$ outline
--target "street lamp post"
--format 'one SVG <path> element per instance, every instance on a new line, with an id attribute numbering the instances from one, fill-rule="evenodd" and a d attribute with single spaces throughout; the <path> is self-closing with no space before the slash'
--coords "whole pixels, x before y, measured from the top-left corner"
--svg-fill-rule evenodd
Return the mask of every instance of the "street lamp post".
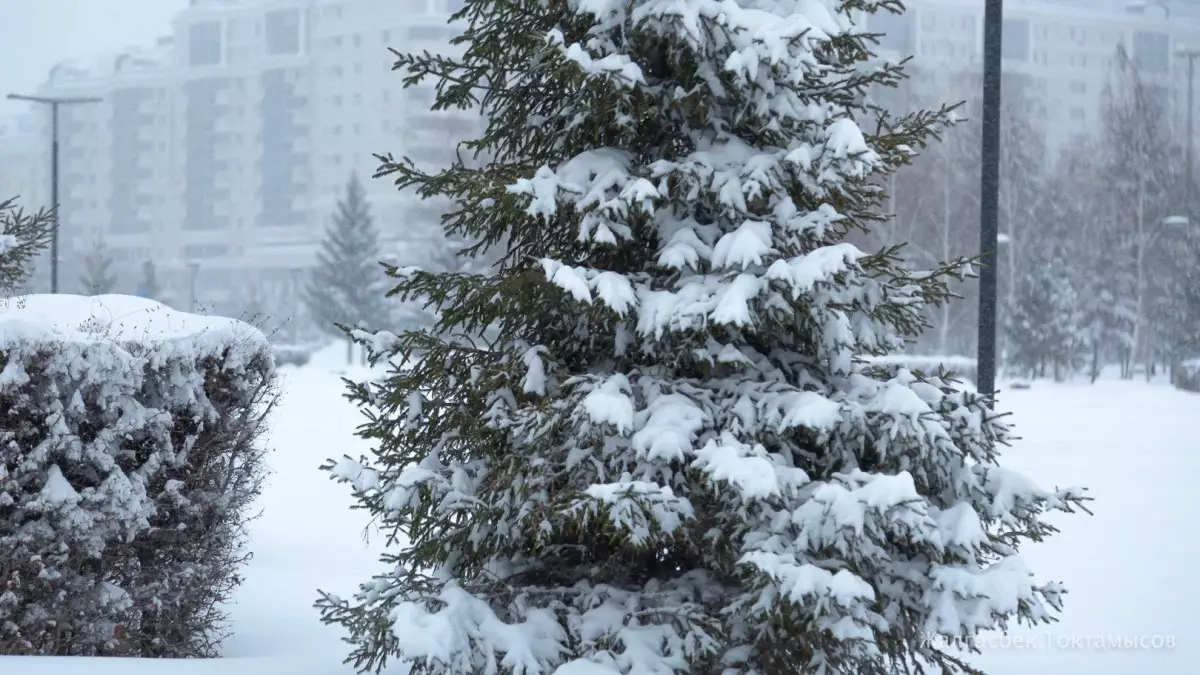
<path id="1" fill-rule="evenodd" d="M 981 264 L 979 286 L 977 369 L 977 388 L 980 393 L 990 396 L 995 390 L 997 323 L 997 284 L 996 253 L 999 231 L 999 182 L 1001 95 L 1001 81 L 1003 0 L 986 0 L 984 17 L 983 64 L 980 229 Z"/>
<path id="2" fill-rule="evenodd" d="M 51 293 L 58 293 L 59 261 L 59 114 L 60 106 L 101 102 L 102 99 L 94 97 L 52 97 L 25 95 L 11 93 L 6 96 L 10 100 L 24 101 L 49 106 L 51 111 L 51 203 L 53 210 L 53 230 L 51 236 Z"/>
<path id="3" fill-rule="evenodd" d="M 197 279 L 200 265 L 196 262 L 188 262 L 189 278 L 189 312 L 195 313 L 197 308 L 197 300 L 196 296 L 197 290 Z"/>
<path id="4" fill-rule="evenodd" d="M 292 340 L 293 344 L 299 344 L 301 336 L 300 324 L 299 320 L 301 309 L 301 279 L 303 271 L 301 268 L 291 268 L 290 273 L 292 308 L 292 314 L 291 318 L 292 326 Z"/>
<path id="5" fill-rule="evenodd" d="M 1186 144 L 1186 183 L 1185 188 L 1186 208 L 1189 216 L 1193 216 L 1194 196 L 1194 129 L 1193 125 L 1194 113 L 1194 80 L 1196 59 L 1200 57 L 1200 49 L 1181 49 L 1176 52 L 1176 56 L 1187 60 L 1187 75 Z"/>

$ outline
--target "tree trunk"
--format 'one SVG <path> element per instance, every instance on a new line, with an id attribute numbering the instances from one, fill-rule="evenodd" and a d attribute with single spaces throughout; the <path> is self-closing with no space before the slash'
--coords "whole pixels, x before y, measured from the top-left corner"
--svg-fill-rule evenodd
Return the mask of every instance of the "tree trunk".
<path id="1" fill-rule="evenodd" d="M 1145 184 L 1144 180 L 1139 180 L 1137 201 L 1135 207 L 1136 226 L 1135 275 L 1135 311 L 1130 359 L 1132 362 L 1128 377 L 1132 378 L 1132 368 L 1136 366 L 1144 356 L 1142 341 L 1142 326 L 1144 306 L 1145 285 L 1144 280 L 1144 263 L 1146 251 L 1149 243 L 1146 233 L 1145 216 Z"/>

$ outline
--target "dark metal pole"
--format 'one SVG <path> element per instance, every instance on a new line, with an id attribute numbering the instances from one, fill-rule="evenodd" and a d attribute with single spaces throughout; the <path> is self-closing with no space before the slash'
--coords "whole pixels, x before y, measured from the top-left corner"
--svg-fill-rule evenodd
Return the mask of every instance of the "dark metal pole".
<path id="1" fill-rule="evenodd" d="M 292 340 L 293 344 L 300 344 L 300 325 L 299 320 L 301 309 L 301 299 L 300 282 L 302 271 L 300 268 L 292 268 L 290 272 L 291 279 L 292 311 Z"/>
<path id="2" fill-rule="evenodd" d="M 1188 67 L 1186 131 L 1186 183 L 1187 215 L 1191 218 L 1195 217 L 1192 211 L 1193 207 L 1194 181 L 1194 155 L 1193 151 L 1194 141 L 1193 119 L 1194 111 L 1194 86 L 1195 60 L 1200 53 L 1190 52 L 1185 56 L 1188 60 Z"/>
<path id="3" fill-rule="evenodd" d="M 980 221 L 980 239 L 981 263 L 979 287 L 977 373 L 977 389 L 982 394 L 989 395 L 995 392 L 997 322 L 997 281 L 996 250 L 998 243 L 998 209 L 1000 141 L 1001 76 L 1003 0 L 986 0 L 983 48 L 984 55 L 983 74 Z"/>
<path id="4" fill-rule="evenodd" d="M 199 267 L 198 263 L 193 262 L 188 264 L 189 272 L 189 312 L 195 313 L 197 306 L 196 291 L 197 279 Z"/>
<path id="5" fill-rule="evenodd" d="M 95 103 L 101 102 L 103 99 L 95 97 L 55 97 L 26 95 L 11 93 L 5 97 L 10 100 L 16 100 L 50 106 L 51 110 L 51 204 L 53 216 L 53 230 L 51 236 L 51 293 L 58 293 L 60 212 L 59 203 L 59 112 L 60 105 Z"/>
<path id="6" fill-rule="evenodd" d="M 51 294 L 58 294 L 59 264 L 59 232 L 60 228 L 59 207 L 59 102 L 50 102 L 51 114 L 51 202 L 53 210 L 53 229 L 51 237 Z"/>

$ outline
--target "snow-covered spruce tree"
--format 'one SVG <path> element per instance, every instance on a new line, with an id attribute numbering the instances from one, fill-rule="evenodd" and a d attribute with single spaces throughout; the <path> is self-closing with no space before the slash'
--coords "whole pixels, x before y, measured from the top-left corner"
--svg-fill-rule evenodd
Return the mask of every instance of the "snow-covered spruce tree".
<path id="1" fill-rule="evenodd" d="M 1200 258 L 1200 228 L 1180 224 L 1164 225 L 1160 235 L 1162 254 L 1157 267 L 1161 277 L 1155 280 L 1156 294 L 1153 316 L 1156 327 L 1156 341 L 1167 364 L 1177 364 L 1181 361 L 1200 358 L 1200 276 L 1197 269 L 1197 262 Z"/>
<path id="2" fill-rule="evenodd" d="M 463 57 L 400 56 L 410 84 L 431 76 L 439 85 L 438 107 L 481 106 L 489 128 L 462 151 L 486 150 L 493 161 L 479 170 L 457 163 L 432 175 L 387 157 L 383 172 L 429 196 L 448 195 L 457 205 L 444 224 L 490 245 L 507 238 L 499 269 L 488 276 L 395 270 L 399 297 L 429 297 L 442 311 L 439 323 L 427 332 L 357 334 L 398 364 L 381 384 L 350 385 L 367 418 L 359 433 L 376 445 L 372 456 L 327 465 L 393 537 L 385 569 L 350 600 L 323 593 L 317 603 L 325 621 L 348 629 L 354 666 L 370 671 L 397 657 L 414 661 L 414 672 L 447 675 L 507 672 L 564 675 L 896 674 L 922 664 L 965 672 L 965 657 L 928 634 L 960 635 L 1052 618 L 1063 588 L 1037 582 L 1017 556 L 1019 543 L 1051 533 L 1042 512 L 1077 506 L 1078 491 L 1047 492 L 997 464 L 997 448 L 1009 435 L 987 400 L 940 379 L 868 367 L 859 357 L 895 349 L 922 329 L 927 303 L 946 300 L 946 283 L 970 265 L 958 259 L 919 273 L 901 269 L 892 249 L 868 255 L 842 240 L 849 229 L 868 226 L 880 196 L 870 179 L 893 171 L 943 123 L 946 110 L 915 113 L 867 137 L 858 123 L 872 121 L 862 93 L 871 82 L 896 82 L 899 68 L 875 62 L 849 15 L 880 3 L 845 1 L 830 12 L 821 2 L 467 1 Z"/>
<path id="3" fill-rule="evenodd" d="M 1016 372 L 1033 377 L 1046 377 L 1048 372 L 1059 381 L 1071 370 L 1076 344 L 1080 331 L 1080 319 L 1077 294 L 1070 277 L 1070 268 L 1063 253 L 1050 245 L 1042 249 L 1029 252 L 1032 258 L 1014 282 L 1015 290 L 1012 306 L 1004 320 L 1004 332 L 1010 351 L 1010 363 Z"/>
<path id="4" fill-rule="evenodd" d="M 104 242 L 97 241 L 83 259 L 83 273 L 80 278 L 83 294 L 90 295 L 102 295 L 111 293 L 115 290 L 117 283 L 116 275 L 112 269 L 113 260 Z"/>
<path id="5" fill-rule="evenodd" d="M 1099 139 L 1091 136 L 1077 136 L 1064 147 L 1055 161 L 1038 209 L 1037 238 L 1043 245 L 1052 244 L 1063 251 L 1079 303 L 1077 307 L 1079 332 L 1075 341 L 1080 354 L 1076 356 L 1094 384 L 1110 358 L 1128 352 L 1134 313 L 1129 299 L 1134 282 L 1122 255 L 1114 261 L 1112 250 L 1123 250 L 1123 226 L 1115 215 L 1117 211 L 1107 177 L 1107 169 L 1095 159 L 1106 156 L 1110 149 Z"/>
<path id="6" fill-rule="evenodd" d="M 0 200 L 0 293 L 10 293 L 18 289 L 28 276 L 30 267 L 35 257 L 49 245 L 54 226 L 52 213 L 45 210 L 33 213 L 28 213 L 19 208 L 14 199 Z"/>
<path id="7" fill-rule="evenodd" d="M 381 327 L 386 325 L 391 315 L 386 297 L 387 280 L 380 265 L 381 256 L 378 233 L 373 222 L 362 184 L 355 175 L 348 182 L 345 198 L 339 204 L 318 255 L 318 264 L 313 270 L 304 298 L 311 315 L 325 333 L 338 337 L 345 337 L 338 325 Z"/>

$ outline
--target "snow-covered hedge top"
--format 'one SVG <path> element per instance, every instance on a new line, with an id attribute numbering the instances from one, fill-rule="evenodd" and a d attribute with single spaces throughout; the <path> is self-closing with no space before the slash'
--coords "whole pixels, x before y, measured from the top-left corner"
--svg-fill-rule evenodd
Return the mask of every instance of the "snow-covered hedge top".
<path id="1" fill-rule="evenodd" d="M 231 350 L 245 354 L 259 353 L 270 349 L 268 340 L 257 328 L 235 319 L 180 312 L 150 299 L 121 295 L 82 296 L 59 294 L 19 296 L 0 300 L 0 349 L 11 348 L 19 344 L 71 343 L 84 344 L 98 342 L 152 344 L 160 348 L 174 345 L 168 352 L 187 353 L 198 359 Z"/>

